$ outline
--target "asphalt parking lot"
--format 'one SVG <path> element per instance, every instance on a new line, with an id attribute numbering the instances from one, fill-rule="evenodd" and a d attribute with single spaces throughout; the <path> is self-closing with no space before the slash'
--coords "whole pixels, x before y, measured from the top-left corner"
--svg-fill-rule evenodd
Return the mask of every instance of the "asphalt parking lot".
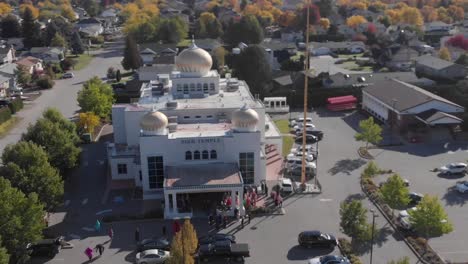
<path id="1" fill-rule="evenodd" d="M 385 149 L 370 150 L 376 158 L 376 162 L 382 169 L 391 169 L 410 181 L 410 190 L 418 193 L 434 195 L 439 197 L 447 212 L 449 219 L 454 224 L 454 231 L 441 237 L 431 238 L 428 243 L 446 260 L 453 262 L 468 262 L 468 230 L 466 226 L 468 222 L 468 194 L 460 194 L 453 188 L 458 181 L 468 180 L 466 175 L 443 176 L 431 170 L 442 166 L 452 162 L 467 162 L 468 158 L 468 144 L 464 143 L 450 143 L 438 142 L 440 143 L 422 144 L 415 144 Z"/>

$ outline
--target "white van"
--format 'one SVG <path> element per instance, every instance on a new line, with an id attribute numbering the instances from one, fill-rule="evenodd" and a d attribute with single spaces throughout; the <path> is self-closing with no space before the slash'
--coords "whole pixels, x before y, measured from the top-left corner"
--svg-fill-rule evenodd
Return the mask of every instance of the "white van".
<path id="1" fill-rule="evenodd" d="M 293 186 L 292 181 L 288 178 L 281 178 L 277 181 L 279 181 L 279 186 L 281 191 L 282 190 L 284 192 L 293 192 Z"/>

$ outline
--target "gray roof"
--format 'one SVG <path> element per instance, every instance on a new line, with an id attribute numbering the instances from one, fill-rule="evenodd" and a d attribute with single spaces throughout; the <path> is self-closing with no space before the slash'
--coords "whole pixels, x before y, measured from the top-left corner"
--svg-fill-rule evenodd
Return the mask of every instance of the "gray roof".
<path id="1" fill-rule="evenodd" d="M 156 55 L 157 53 L 149 48 L 145 48 L 144 50 L 140 51 L 140 54 L 151 54 Z"/>
<path id="2" fill-rule="evenodd" d="M 274 51 L 290 49 L 297 49 L 296 45 L 294 43 L 284 42 L 283 42 L 279 40 L 266 39 L 258 45 L 262 46 L 264 48 L 268 48 Z"/>
<path id="3" fill-rule="evenodd" d="M 400 112 L 404 111 L 425 103 L 432 101 L 437 101 L 462 108 L 462 107 L 450 101 L 416 86 L 395 79 L 384 81 L 368 86 L 362 90 L 389 106 L 393 106 L 393 101 L 396 100 L 394 107 Z"/>
<path id="4" fill-rule="evenodd" d="M 425 56 L 421 56 L 416 59 L 416 63 L 428 67 L 439 70 L 446 68 L 450 66 L 455 65 L 456 64 L 449 61 L 448 61 L 429 55 L 423 55 Z"/>
<path id="5" fill-rule="evenodd" d="M 159 65 L 147 66 L 139 67 L 138 72 L 152 72 L 160 74 L 169 74 L 173 71 L 175 70 L 175 65 L 167 64 L 157 64 Z"/>
<path id="6" fill-rule="evenodd" d="M 352 73 L 344 74 L 339 72 L 324 79 L 324 80 L 328 85 L 336 87 L 366 86 L 371 84 L 388 80 L 395 79 L 403 81 L 414 85 L 435 84 L 435 82 L 429 79 L 425 78 L 418 78 L 414 72 L 392 72 L 370 73 Z"/>
<path id="7" fill-rule="evenodd" d="M 332 49 L 344 49 L 349 47 L 353 45 L 357 45 L 360 46 L 365 47 L 365 44 L 361 41 L 347 41 L 339 42 L 330 41 L 326 42 L 312 42 L 308 45 L 313 48 L 326 47 Z"/>
<path id="8" fill-rule="evenodd" d="M 0 73 L 5 75 L 6 74 L 13 76 L 14 76 L 15 72 L 16 68 L 17 70 L 17 65 L 14 63 L 6 63 L 8 64 L 1 65 L 0 68 Z"/>
<path id="9" fill-rule="evenodd" d="M 139 50 L 142 51 L 148 49 L 149 49 L 159 54 L 162 51 L 167 49 L 171 49 L 172 50 L 177 51 L 177 45 L 175 44 L 170 44 L 152 43 L 140 43 L 139 45 L 138 43 Z"/>
<path id="10" fill-rule="evenodd" d="M 437 120 L 441 119 L 445 117 L 450 117 L 448 118 L 454 119 L 458 121 L 462 121 L 461 119 L 457 117 L 443 112 L 438 111 L 432 115 L 425 120 L 429 123 L 431 123 Z"/>
<path id="11" fill-rule="evenodd" d="M 293 84 L 293 82 L 291 77 L 288 73 L 288 75 L 283 76 L 275 78 L 275 79 L 272 80 L 275 82 L 276 82 L 281 85 L 284 86 Z"/>

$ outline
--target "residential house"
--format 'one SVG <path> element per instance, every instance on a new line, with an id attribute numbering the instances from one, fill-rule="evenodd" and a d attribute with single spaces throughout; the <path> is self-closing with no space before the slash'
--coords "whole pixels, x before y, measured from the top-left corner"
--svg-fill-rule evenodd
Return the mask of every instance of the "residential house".
<path id="1" fill-rule="evenodd" d="M 454 61 L 459 58 L 459 56 L 466 53 L 467 51 L 462 48 L 453 46 L 448 44 L 448 40 L 454 36 L 449 35 L 451 36 L 444 36 L 440 38 L 440 48 L 445 47 L 448 49 L 451 56 L 452 61 Z M 464 39 L 468 39 L 468 32 L 464 32 L 456 35 L 462 35 Z"/>
<path id="2" fill-rule="evenodd" d="M 463 79 L 468 76 L 468 67 L 448 61 L 429 55 L 425 55 L 420 57 L 416 61 L 416 72 L 418 75 L 426 77 L 435 80 L 446 80 L 453 81 Z"/>
<path id="3" fill-rule="evenodd" d="M 309 46 L 312 54 L 316 56 L 324 55 L 328 55 L 332 53 L 343 54 L 347 54 L 351 53 L 353 54 L 365 52 L 366 48 L 365 44 L 361 41 L 357 41 L 339 42 L 330 41 L 328 42 L 311 42 Z"/>
<path id="4" fill-rule="evenodd" d="M 385 51 L 382 54 L 379 59 L 379 63 L 384 66 L 392 70 L 397 71 L 409 71 L 414 66 L 414 62 L 416 58 L 420 56 L 419 52 L 411 47 L 398 45 L 397 44 L 390 47 Z"/>
<path id="5" fill-rule="evenodd" d="M 377 119 L 385 123 L 395 130 L 407 136 L 410 141 L 420 138 L 424 140 L 447 140 L 452 138 L 449 129 L 461 124 L 462 120 L 457 115 L 461 114 L 465 111 L 463 107 L 414 85 L 409 84 L 399 80 L 392 79 L 373 84 L 362 89 L 362 108 Z"/>
<path id="6" fill-rule="evenodd" d="M 31 74 L 37 73 L 41 73 L 43 70 L 43 66 L 42 61 L 41 59 L 30 56 L 27 56 L 17 61 L 16 64 L 23 67 Z"/>
<path id="7" fill-rule="evenodd" d="M 4 98 L 7 97 L 9 89 L 11 77 L 7 75 L 0 73 L 0 98 Z"/>
<path id="8" fill-rule="evenodd" d="M 165 8 L 167 9 L 161 10 L 160 15 L 163 18 L 172 18 L 177 17 L 181 19 L 184 23 L 189 24 L 190 22 L 190 18 L 188 14 L 182 13 L 182 10 L 170 8 Z"/>
<path id="9" fill-rule="evenodd" d="M 364 87 L 387 80 L 395 79 L 414 85 L 421 87 L 430 87 L 435 85 L 437 83 L 435 81 L 425 78 L 420 78 L 413 72 L 394 72 L 360 73 L 343 73 L 339 72 L 332 75 L 326 74 L 322 79 L 322 87 L 331 89 L 338 88 Z"/>
<path id="10" fill-rule="evenodd" d="M 263 40 L 259 45 L 264 48 L 267 55 L 268 60 L 272 70 L 279 70 L 281 63 L 297 53 L 297 46 L 293 43 L 289 42 L 285 42 L 275 39 L 268 38 Z"/>
<path id="11" fill-rule="evenodd" d="M 95 37 L 103 33 L 104 32 L 104 28 L 102 25 L 101 21 L 95 18 L 86 18 L 79 21 L 75 24 L 75 28 L 86 37 Z"/>
<path id="12" fill-rule="evenodd" d="M 198 47 L 205 50 L 210 53 L 211 53 L 217 48 L 222 46 L 222 44 L 216 39 L 205 38 L 203 39 L 194 39 L 194 40 L 197 46 Z M 184 44 L 178 46 L 178 49 L 179 47 L 181 51 L 186 48 L 187 48 L 192 44 L 192 40 L 188 41 L 182 43 Z"/>
<path id="13" fill-rule="evenodd" d="M 0 96 L 3 97 L 7 96 L 12 90 L 16 89 L 16 83 L 15 72 L 17 68 L 17 65 L 13 63 L 8 63 L 0 66 L 0 77 L 1 81 L 0 88 Z"/>
<path id="14" fill-rule="evenodd" d="M 109 27 L 117 23 L 119 20 L 118 14 L 120 13 L 119 9 L 115 8 L 105 8 L 107 9 L 103 10 L 99 16 L 99 19 L 104 22 L 104 27 Z"/>
<path id="15" fill-rule="evenodd" d="M 453 25 L 445 23 L 441 21 L 432 21 L 434 22 L 425 23 L 424 26 L 424 31 L 426 32 L 445 31 L 447 32 L 453 29 Z"/>
<path id="16" fill-rule="evenodd" d="M 45 63 L 60 63 L 65 57 L 65 49 L 62 47 L 34 47 L 29 50 L 29 55 L 40 59 Z"/>
<path id="17" fill-rule="evenodd" d="M 78 15 L 78 19 L 82 19 L 88 16 L 88 15 L 85 9 L 80 7 L 74 7 L 73 10 L 75 13 L 76 14 Z"/>
<path id="18" fill-rule="evenodd" d="M 8 46 L 4 45 L 0 47 L 0 64 L 11 63 L 16 60 L 15 54 L 15 50 L 12 46 Z"/>
<path id="19" fill-rule="evenodd" d="M 175 57 L 178 53 L 179 49 L 177 48 L 176 44 L 172 44 L 150 43 L 142 43 L 137 45 L 140 51 L 140 55 L 142 59 L 144 65 L 149 66 L 156 64 L 175 64 Z"/>

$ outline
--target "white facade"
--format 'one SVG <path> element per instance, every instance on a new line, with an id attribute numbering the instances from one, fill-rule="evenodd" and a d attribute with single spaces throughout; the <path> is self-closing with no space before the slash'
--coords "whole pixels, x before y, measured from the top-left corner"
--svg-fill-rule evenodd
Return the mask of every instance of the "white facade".
<path id="1" fill-rule="evenodd" d="M 112 180 L 134 180 L 134 185 L 142 188 L 143 199 L 148 200 L 152 199 L 159 200 L 164 204 L 165 218 L 194 216 L 195 205 L 189 211 L 181 209 L 180 202 L 195 194 L 229 193 L 233 197 L 243 197 L 243 187 L 257 185 L 266 179 L 266 161 L 265 146 L 273 144 L 281 144 L 281 135 L 271 120 L 265 114 L 265 108 L 262 102 L 253 97 L 245 83 L 236 79 L 222 79 L 216 71 L 211 70 L 211 57 L 207 57 L 204 51 L 194 45 L 188 49 L 181 52 L 176 60 L 178 71 L 172 73 L 169 80 L 163 90 L 155 91 L 151 86 L 143 85 L 139 102 L 135 104 L 113 105 L 112 116 L 114 131 L 114 143 L 108 145 L 108 156 Z M 241 205 L 238 210 L 243 214 L 243 209 Z"/>
<path id="2" fill-rule="evenodd" d="M 389 108 L 379 100 L 376 98 L 370 95 L 363 90 L 362 101 L 362 108 L 367 111 L 373 115 L 378 119 L 385 122 L 388 118 L 388 112 Z"/>

